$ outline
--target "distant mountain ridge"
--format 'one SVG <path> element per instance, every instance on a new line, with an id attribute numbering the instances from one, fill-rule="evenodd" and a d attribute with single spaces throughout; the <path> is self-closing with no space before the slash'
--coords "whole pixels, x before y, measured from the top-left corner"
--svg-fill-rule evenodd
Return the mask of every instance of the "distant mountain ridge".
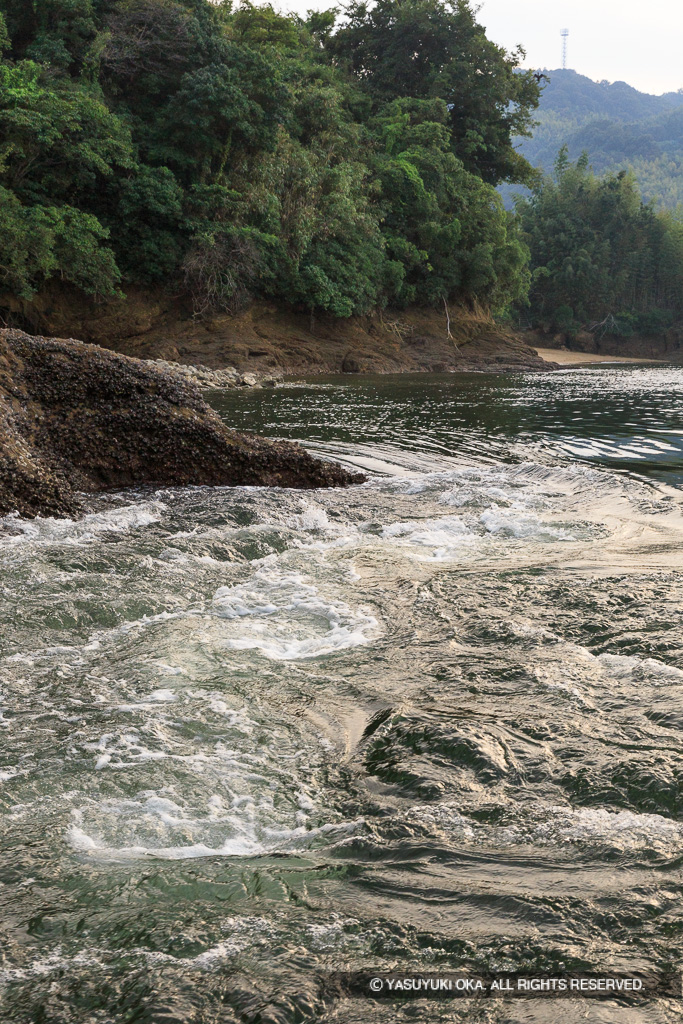
<path id="1" fill-rule="evenodd" d="M 550 80 L 543 90 L 533 139 L 517 139 L 521 153 L 534 165 L 549 173 L 562 146 L 567 144 L 570 158 L 575 161 L 585 150 L 596 173 L 629 168 L 636 174 L 644 198 L 669 208 L 683 202 L 683 90 L 658 96 L 642 93 L 624 82 L 596 82 L 572 70 L 557 69 L 545 72 Z M 504 191 L 506 200 L 520 189 L 509 188 Z"/>
<path id="2" fill-rule="evenodd" d="M 543 72 L 550 77 L 550 82 L 543 90 L 541 110 L 548 111 L 594 114 L 624 120 L 635 120 L 656 115 L 683 104 L 683 90 L 657 95 L 643 93 L 622 81 L 611 83 L 605 80 L 597 82 L 570 69 L 557 69 Z"/>

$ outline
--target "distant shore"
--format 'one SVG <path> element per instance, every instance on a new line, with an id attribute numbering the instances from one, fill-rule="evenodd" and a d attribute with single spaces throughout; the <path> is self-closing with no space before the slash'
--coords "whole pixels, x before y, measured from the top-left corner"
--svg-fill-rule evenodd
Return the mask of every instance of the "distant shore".
<path id="1" fill-rule="evenodd" d="M 571 366 L 579 366 L 604 363 L 660 364 L 664 361 L 650 358 L 622 357 L 611 354 L 602 354 L 586 352 L 575 352 L 564 349 L 559 349 L 536 347 L 534 349 L 540 358 L 549 363 L 554 363 L 564 367 Z"/>

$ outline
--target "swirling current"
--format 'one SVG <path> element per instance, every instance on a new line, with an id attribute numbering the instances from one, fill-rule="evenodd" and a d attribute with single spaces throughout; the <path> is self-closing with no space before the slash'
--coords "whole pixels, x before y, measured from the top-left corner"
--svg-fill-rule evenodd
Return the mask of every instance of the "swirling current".
<path id="1" fill-rule="evenodd" d="M 683 515 L 683 368 L 604 366 L 544 374 L 322 378 L 267 390 L 214 393 L 211 400 L 231 425 L 303 441 L 314 452 L 366 470 L 368 482 L 346 490 L 293 491 L 262 488 L 193 488 L 92 496 L 80 521 L 6 517 L 0 527 L 0 805 L 1 1019 L 15 1024 L 133 1022 L 378 1024 L 382 1022 L 667 1022 L 680 1019 L 681 1001 L 492 1001 L 342 997 L 327 983 L 332 971 L 680 970 L 683 963 Z"/>

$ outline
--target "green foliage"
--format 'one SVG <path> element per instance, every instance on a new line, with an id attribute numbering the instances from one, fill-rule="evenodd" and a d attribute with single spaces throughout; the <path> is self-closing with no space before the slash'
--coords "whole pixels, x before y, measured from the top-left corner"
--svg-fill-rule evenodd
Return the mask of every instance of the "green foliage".
<path id="1" fill-rule="evenodd" d="M 117 238 L 118 263 L 127 278 L 141 284 L 150 284 L 168 279 L 175 273 L 180 265 L 185 247 L 183 243 L 185 217 L 183 189 L 171 171 L 164 167 L 155 168 L 143 164 L 136 167 L 133 173 L 116 181 L 111 191 L 111 198 L 115 213 L 113 220 Z"/>
<path id="2" fill-rule="evenodd" d="M 368 171 L 361 165 L 347 162 L 328 169 L 320 176 L 317 215 L 311 227 L 311 237 L 291 275 L 291 288 L 300 302 L 312 309 L 320 309 L 338 317 L 367 312 L 375 305 L 383 283 L 385 264 L 384 241 L 376 220 L 370 214 L 363 196 L 363 181 Z"/>
<path id="3" fill-rule="evenodd" d="M 400 98 L 440 98 L 447 104 L 452 148 L 468 170 L 495 184 L 502 180 L 527 181 L 531 169 L 509 144 L 512 136 L 530 134 L 531 113 L 538 104 L 538 88 L 531 72 L 520 72 L 519 65 L 524 55 L 521 50 L 509 54 L 488 39 L 467 0 L 379 0 L 371 7 L 362 0 L 352 0 L 345 10 L 347 21 L 331 40 L 332 52 L 346 63 L 378 105 Z"/>
<path id="4" fill-rule="evenodd" d="M 72 204 L 113 174 L 115 166 L 126 167 L 131 163 L 131 140 L 125 127 L 100 101 L 88 93 L 48 82 L 40 65 L 27 59 L 14 64 L 0 64 L 0 185 L 2 189 L 0 232 L 0 250 L 5 287 L 26 298 L 54 275 L 90 293 L 112 294 L 121 276 L 111 249 L 101 244 L 110 234 L 94 214 Z"/>
<path id="5" fill-rule="evenodd" d="M 0 171 L 2 182 L 22 199 L 46 201 L 65 201 L 87 193 L 98 186 L 103 178 L 111 177 L 117 167 L 124 168 L 132 165 L 132 142 L 126 126 L 97 98 L 85 90 L 74 89 L 68 84 L 54 84 L 38 64 L 29 60 L 12 65 L 0 65 Z"/>
<path id="6" fill-rule="evenodd" d="M 451 151 L 448 108 L 442 100 L 400 99 L 386 105 L 372 123 L 377 135 L 384 141 L 384 150 L 373 161 L 382 189 L 381 193 L 389 254 L 402 268 L 401 281 L 395 299 L 402 303 L 434 304 L 459 291 L 474 299 L 497 307 L 523 293 L 526 280 L 523 273 L 526 255 L 494 189 L 467 170 Z"/>
<path id="7" fill-rule="evenodd" d="M 300 27 L 294 19 L 278 13 L 269 3 L 257 7 L 246 0 L 235 12 L 230 22 L 231 35 L 253 48 L 273 47 L 278 50 L 289 51 L 296 50 L 300 41 Z"/>
<path id="8" fill-rule="evenodd" d="M 576 160 L 584 150 L 596 173 L 616 172 L 622 169 L 633 170 L 645 201 L 655 200 L 657 207 L 674 209 L 683 199 L 683 92 L 654 96 L 641 93 L 624 83 L 595 82 L 570 70 L 550 71 L 550 83 L 543 90 L 533 137 L 521 137 L 517 140 L 521 152 L 528 161 L 546 173 L 552 172 L 554 158 L 561 146 L 566 145 L 569 159 Z"/>
<path id="9" fill-rule="evenodd" d="M 545 177 L 536 187 L 530 199 L 521 201 L 518 207 L 531 255 L 532 285 L 530 298 L 537 320 L 549 328 L 572 333 L 582 324 L 597 333 L 625 337 L 634 333 L 663 334 L 683 312 L 683 223 L 669 213 L 657 214 L 652 206 L 642 202 L 634 177 L 624 171 L 598 178 L 588 166 L 585 156 L 572 165 L 564 148 L 556 159 L 554 177 Z"/>
<path id="10" fill-rule="evenodd" d="M 95 217 L 68 206 L 59 207 L 38 205 L 24 207 L 11 191 L 0 186 L 0 279 L 3 289 L 25 299 L 31 299 L 37 290 L 53 277 L 57 277 L 76 286 L 88 294 L 114 294 L 120 277 L 112 250 L 100 244 L 109 235 Z"/>
<path id="11" fill-rule="evenodd" d="M 204 0 L 0 0 L 0 263 L 4 289 L 28 299 L 50 279 L 60 278 L 88 292 L 106 294 L 129 282 L 183 287 L 192 295 L 197 313 L 239 309 L 252 297 L 262 296 L 340 318 L 390 305 L 479 302 L 501 309 L 526 293 L 528 251 L 492 186 L 500 180 L 530 181 L 530 169 L 511 144 L 512 135 L 527 133 L 539 92 L 531 74 L 519 71 L 520 52 L 508 54 L 488 40 L 467 0 L 381 0 L 371 9 L 354 1 L 340 27 L 334 10 L 309 13 L 305 19 L 281 13 L 272 6 Z"/>
<path id="12" fill-rule="evenodd" d="M 67 72 L 80 67 L 97 33 L 95 17 L 92 0 L 3 0 L 2 10 L 12 42 L 13 57 L 29 58 L 38 62 L 51 65 L 57 72 Z"/>

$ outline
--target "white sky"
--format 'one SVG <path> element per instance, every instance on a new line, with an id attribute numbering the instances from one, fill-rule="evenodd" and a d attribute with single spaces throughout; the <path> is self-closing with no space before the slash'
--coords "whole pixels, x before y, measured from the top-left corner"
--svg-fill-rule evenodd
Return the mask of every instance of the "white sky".
<path id="1" fill-rule="evenodd" d="M 567 66 L 595 80 L 624 81 L 645 92 L 658 93 L 677 90 L 683 87 L 683 0 L 517 0 L 482 0 L 478 19 L 487 29 L 487 33 L 495 42 L 509 48 L 520 41 L 527 52 L 526 66 L 556 68 L 561 66 L 561 28 L 569 28 Z"/>
<path id="2" fill-rule="evenodd" d="M 658 94 L 683 88 L 683 0 L 525 0 L 478 0 L 480 7 L 478 19 L 487 29 L 487 35 L 497 43 L 511 50 L 520 42 L 527 51 L 526 67 L 556 69 L 561 66 L 561 28 L 569 29 L 567 66 L 595 80 L 625 81 L 642 91 Z M 307 9 L 325 9 L 336 5 L 334 0 L 275 0 L 274 7 L 304 14 Z"/>

